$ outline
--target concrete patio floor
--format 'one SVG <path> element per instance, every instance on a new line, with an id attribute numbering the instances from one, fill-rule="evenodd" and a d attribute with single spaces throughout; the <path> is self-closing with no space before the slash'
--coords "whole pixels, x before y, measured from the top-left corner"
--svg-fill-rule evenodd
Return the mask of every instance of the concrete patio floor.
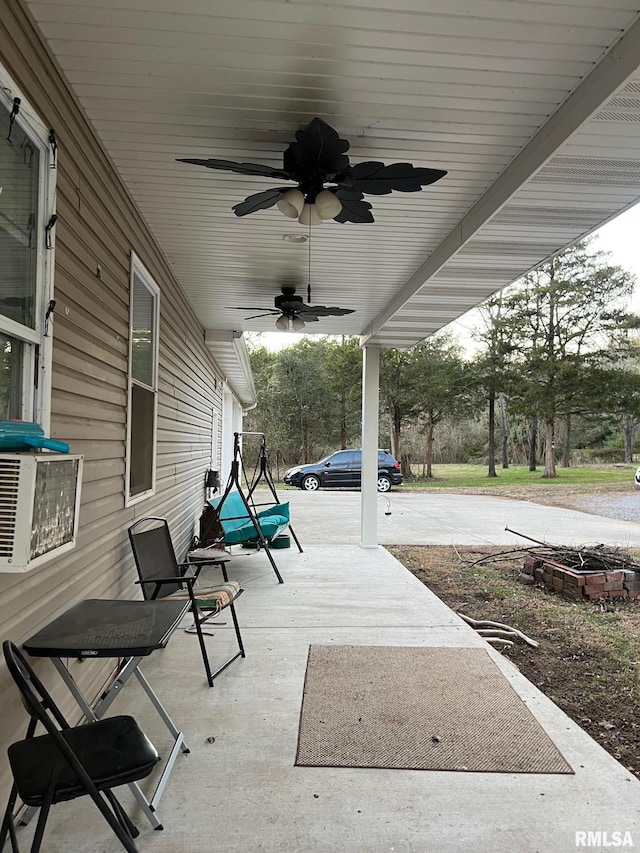
<path id="1" fill-rule="evenodd" d="M 139 848 L 146 853 L 218 853 L 383 853 L 453 853 L 458 850 L 500 853 L 566 853 L 576 849 L 576 832 L 630 833 L 636 848 L 640 843 L 640 782 L 606 752 L 382 548 L 366 551 L 334 534 L 352 523 L 354 493 L 282 493 L 283 500 L 293 495 L 293 521 L 305 553 L 292 549 L 274 552 L 285 583 L 279 586 L 264 552 L 245 552 L 233 557 L 231 573 L 246 589 L 237 606 L 248 657 L 236 662 L 207 688 L 195 637 L 177 630 L 166 649 L 152 655 L 141 667 L 179 727 L 183 729 L 192 753 L 179 756 L 158 809 L 165 830 L 155 832 L 139 814 L 128 791 L 122 788 L 122 800 L 140 827 Z M 575 771 L 575 775 L 546 775 L 294 767 L 299 717 L 308 648 L 311 643 L 485 647 Z M 53 807 L 43 850 L 109 853 L 122 849 L 93 804 L 87 799 Z M 138 685 L 131 682 L 110 712 L 133 713 L 161 752 L 168 750 L 168 734 Z M 490 520 L 495 529 L 509 518 L 495 520 L 493 498 L 472 506 L 464 499 L 457 510 L 468 518 Z M 221 661 L 232 646 L 231 627 L 219 627 L 208 641 L 212 657 Z M 311 500 L 334 531 L 331 537 L 308 516 Z M 423 503 L 415 502 L 405 525 L 417 535 L 416 513 L 427 513 Z M 405 496 L 391 494 L 393 519 L 399 519 Z M 525 532 L 536 536 L 542 531 L 521 517 Z M 19 831 L 25 846 L 32 827 Z M 631 540 L 635 524 L 621 528 Z M 611 522 L 614 536 L 620 536 L 619 523 Z M 596 519 L 603 532 L 610 520 Z"/>

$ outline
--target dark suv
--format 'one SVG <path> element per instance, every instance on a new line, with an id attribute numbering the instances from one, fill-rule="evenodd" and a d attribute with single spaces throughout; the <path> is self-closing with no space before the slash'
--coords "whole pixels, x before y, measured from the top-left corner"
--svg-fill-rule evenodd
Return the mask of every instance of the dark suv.
<path id="1" fill-rule="evenodd" d="M 341 450 L 315 463 L 293 467 L 286 472 L 283 480 L 286 485 L 292 485 L 308 491 L 314 491 L 321 487 L 352 487 L 361 485 L 361 450 Z M 387 450 L 378 450 L 378 467 L 377 490 L 385 493 L 394 485 L 401 485 L 404 479 L 400 471 L 400 465 Z"/>

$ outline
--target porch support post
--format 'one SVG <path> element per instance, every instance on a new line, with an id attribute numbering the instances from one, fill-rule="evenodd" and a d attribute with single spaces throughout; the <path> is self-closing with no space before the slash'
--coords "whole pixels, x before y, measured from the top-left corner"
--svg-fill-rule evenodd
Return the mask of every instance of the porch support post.
<path id="1" fill-rule="evenodd" d="M 366 345 L 363 349 L 362 442 L 361 526 L 361 536 L 360 547 L 365 548 L 377 548 L 377 486 L 378 452 L 379 400 L 379 380 L 380 348 Z"/>

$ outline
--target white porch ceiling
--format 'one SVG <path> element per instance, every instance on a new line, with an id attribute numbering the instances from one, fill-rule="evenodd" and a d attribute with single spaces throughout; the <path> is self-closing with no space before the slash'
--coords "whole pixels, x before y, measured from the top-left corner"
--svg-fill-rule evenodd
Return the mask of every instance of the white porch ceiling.
<path id="1" fill-rule="evenodd" d="M 283 152 L 297 130 L 319 115 L 351 142 L 350 162 L 372 159 L 446 169 L 448 176 L 418 193 L 369 197 L 376 222 L 364 225 L 327 223 L 313 229 L 311 251 L 312 303 L 353 308 L 351 316 L 321 319 L 306 331 L 328 334 L 358 334 L 371 344 L 409 348 L 568 244 L 640 200 L 640 29 L 637 0 L 353 0 L 288 0 L 28 0 L 28 5 L 205 327 L 211 332 L 274 331 L 274 317 L 245 319 L 255 311 L 236 311 L 228 306 L 271 306 L 282 284 L 294 284 L 306 299 L 308 247 L 282 241 L 285 234 L 306 234 L 307 229 L 272 208 L 238 219 L 230 209 L 247 195 L 276 185 L 271 180 L 213 171 L 175 162 L 177 157 L 212 157 L 280 166 Z"/>

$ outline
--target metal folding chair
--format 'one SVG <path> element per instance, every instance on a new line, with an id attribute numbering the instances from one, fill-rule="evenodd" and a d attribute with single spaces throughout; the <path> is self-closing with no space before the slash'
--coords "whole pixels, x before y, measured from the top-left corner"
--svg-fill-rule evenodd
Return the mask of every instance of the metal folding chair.
<path id="1" fill-rule="evenodd" d="M 9 671 L 22 695 L 24 705 L 31 717 L 25 739 L 11 745 L 7 751 L 14 780 L 0 831 L 0 851 L 9 835 L 14 853 L 19 851 L 15 826 L 14 811 L 18 797 L 26 805 L 40 810 L 30 853 L 39 852 L 51 805 L 83 796 L 91 797 L 127 851 L 137 853 L 138 849 L 133 840 L 139 833 L 112 792 L 112 788 L 142 779 L 149 775 L 159 760 L 158 753 L 131 716 L 116 716 L 75 727 L 70 726 L 18 648 L 9 641 L 4 641 L 3 652 Z M 38 722 L 44 727 L 46 734 L 34 736 Z"/>
<path id="2" fill-rule="evenodd" d="M 239 657 L 246 657 L 235 609 L 234 602 L 243 591 L 239 583 L 228 579 L 226 568 L 228 557 L 221 555 L 194 563 L 178 563 L 171 539 L 167 519 L 151 516 L 139 520 L 128 529 L 129 536 L 144 597 L 148 599 L 167 597 L 189 599 L 209 687 L 213 686 L 213 679 Z M 231 614 L 239 650 L 212 674 L 202 629 L 202 624 L 228 607 Z M 223 583 L 202 587 L 196 585 L 200 570 L 207 565 L 214 565 L 222 571 Z"/>

